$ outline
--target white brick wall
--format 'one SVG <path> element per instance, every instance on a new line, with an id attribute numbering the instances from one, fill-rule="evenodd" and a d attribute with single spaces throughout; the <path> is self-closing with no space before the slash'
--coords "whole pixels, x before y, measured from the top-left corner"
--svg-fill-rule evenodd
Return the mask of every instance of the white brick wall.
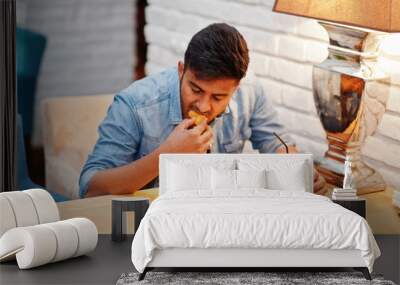
<path id="1" fill-rule="evenodd" d="M 177 64 L 177 60 L 182 58 L 188 42 L 195 32 L 213 22 L 226 22 L 234 25 L 245 37 L 251 51 L 251 67 L 264 85 L 268 87 L 271 96 L 277 107 L 281 119 L 293 135 L 301 149 L 312 153 L 317 157 L 322 156 L 327 148 L 324 132 L 316 114 L 312 92 L 312 64 L 322 61 L 327 55 L 327 35 L 324 29 L 315 21 L 271 12 L 274 0 L 149 0 L 149 5 L 146 11 L 147 24 L 145 30 L 146 38 L 150 45 L 146 69 L 149 74 Z M 379 169 L 389 184 L 400 188 L 400 175 L 395 176 L 400 172 L 400 49 L 383 48 L 381 60 L 383 66 L 392 76 L 387 112 L 376 134 L 368 140 L 363 150 L 366 161 Z M 400 47 L 400 41 L 396 42 Z M 394 40 L 390 37 L 389 42 Z"/>
<path id="2" fill-rule="evenodd" d="M 114 93 L 128 86 L 132 80 L 134 63 L 134 16 L 135 0 L 18 0 L 18 21 L 21 25 L 44 34 L 47 38 L 47 46 L 44 56 L 37 90 L 37 104 L 44 97 L 86 95 Z M 41 144 L 40 119 L 38 105 L 36 104 L 35 127 L 33 142 L 36 146 Z"/>

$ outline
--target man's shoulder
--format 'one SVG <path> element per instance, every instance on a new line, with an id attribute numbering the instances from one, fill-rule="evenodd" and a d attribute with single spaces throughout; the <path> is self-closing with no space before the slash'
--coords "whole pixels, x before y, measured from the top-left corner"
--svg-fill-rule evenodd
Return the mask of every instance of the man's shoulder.
<path id="1" fill-rule="evenodd" d="M 135 105 L 138 108 L 155 104 L 164 100 L 168 99 L 170 94 L 174 87 L 173 84 L 179 84 L 178 77 L 177 68 L 170 68 L 158 73 L 147 76 L 142 79 L 138 80 L 134 82 L 129 86 L 118 93 L 118 96 L 122 97 L 131 104 Z"/>

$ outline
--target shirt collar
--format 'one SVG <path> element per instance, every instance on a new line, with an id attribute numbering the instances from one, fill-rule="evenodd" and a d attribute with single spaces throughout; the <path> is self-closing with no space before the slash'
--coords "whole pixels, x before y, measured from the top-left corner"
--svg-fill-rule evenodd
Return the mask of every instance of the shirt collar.
<path id="1" fill-rule="evenodd" d="M 227 114 L 230 114 L 231 112 L 232 97 L 229 103 L 224 112 L 220 114 L 217 118 L 221 117 Z"/>

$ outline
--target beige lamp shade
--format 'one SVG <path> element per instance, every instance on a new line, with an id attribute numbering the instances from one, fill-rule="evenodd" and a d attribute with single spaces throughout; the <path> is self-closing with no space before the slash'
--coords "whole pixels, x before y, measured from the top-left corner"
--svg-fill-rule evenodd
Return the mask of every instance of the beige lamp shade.
<path id="1" fill-rule="evenodd" d="M 276 0 L 273 11 L 283 13 L 311 18 L 343 24 L 387 32 L 400 32 L 400 0 Z"/>

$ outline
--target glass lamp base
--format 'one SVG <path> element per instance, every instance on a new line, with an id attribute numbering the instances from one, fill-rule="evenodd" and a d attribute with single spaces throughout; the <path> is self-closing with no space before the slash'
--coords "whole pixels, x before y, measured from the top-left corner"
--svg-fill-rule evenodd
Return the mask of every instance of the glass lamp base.
<path id="1" fill-rule="evenodd" d="M 354 184 L 354 188 L 357 189 L 357 195 L 361 195 L 385 190 L 386 186 L 383 178 L 379 172 L 365 164 L 363 161 L 359 161 L 355 163 L 353 173 Z M 343 173 L 343 164 L 327 158 L 323 158 L 320 162 L 316 163 L 316 168 L 321 175 L 325 178 L 328 183 L 342 187 L 343 185 L 344 174 Z"/>
<path id="2" fill-rule="evenodd" d="M 367 165 L 362 160 L 361 149 L 367 137 L 374 134 L 385 111 L 389 90 L 381 81 L 388 78 L 379 68 L 377 64 L 379 45 L 385 34 L 332 23 L 321 22 L 322 26 L 326 29 L 329 35 L 329 56 L 322 62 L 313 66 L 313 90 L 315 106 L 319 117 L 327 136 L 328 149 L 320 164 L 317 168 L 330 184 L 341 187 L 343 183 L 345 162 L 351 162 L 352 181 L 358 195 L 385 190 L 385 183 L 382 176 L 375 170 Z"/>

